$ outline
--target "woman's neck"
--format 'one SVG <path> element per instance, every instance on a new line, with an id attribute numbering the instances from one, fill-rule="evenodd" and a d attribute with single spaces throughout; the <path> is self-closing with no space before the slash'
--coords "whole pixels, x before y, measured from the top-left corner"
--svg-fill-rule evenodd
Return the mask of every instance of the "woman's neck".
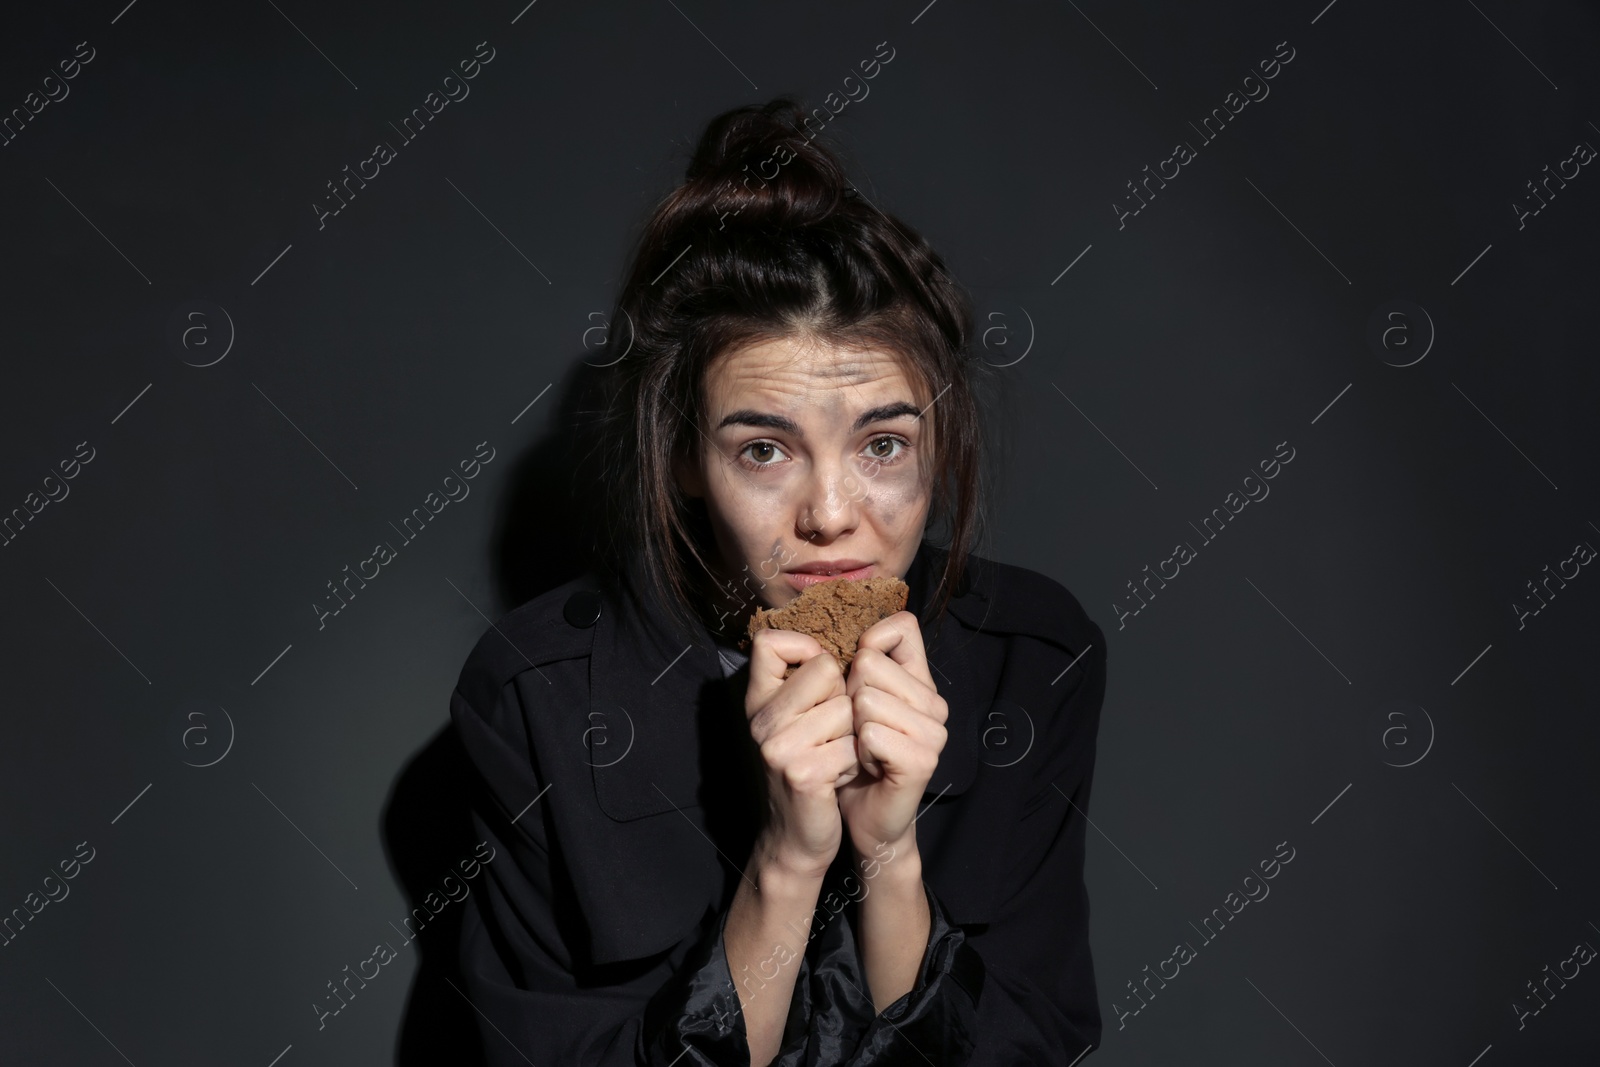
<path id="1" fill-rule="evenodd" d="M 757 598 L 755 592 L 727 575 L 723 566 L 718 562 L 712 564 L 714 571 L 712 576 L 702 576 L 697 602 L 705 606 L 700 614 L 713 638 L 725 644 L 736 645 L 748 633 L 748 624 L 756 609 L 764 606 Z"/>

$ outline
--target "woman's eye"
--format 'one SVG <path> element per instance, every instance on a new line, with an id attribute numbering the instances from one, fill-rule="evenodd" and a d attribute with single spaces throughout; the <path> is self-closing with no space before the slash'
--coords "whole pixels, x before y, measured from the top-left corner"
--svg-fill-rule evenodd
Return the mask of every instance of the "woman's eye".
<path id="1" fill-rule="evenodd" d="M 747 445 L 738 453 L 738 457 L 745 466 L 756 469 L 775 466 L 785 456 L 779 447 L 772 441 L 757 441 Z M 903 439 L 895 436 L 884 436 L 875 439 L 866 446 L 865 458 L 876 464 L 888 465 L 899 461 L 910 444 Z"/>
<path id="2" fill-rule="evenodd" d="M 771 466 L 777 456 L 781 456 L 781 452 L 774 443 L 766 441 L 758 441 L 746 446 L 740 453 L 741 457 L 751 457 L 748 465 L 756 467 Z M 753 454 L 764 450 L 767 454 L 758 456 Z"/>
<path id="3" fill-rule="evenodd" d="M 907 447 L 906 442 L 899 438 L 890 436 L 885 436 L 873 440 L 868 446 L 868 458 L 881 463 L 887 463 L 896 461 Z M 879 446 L 891 446 L 885 450 Z"/>

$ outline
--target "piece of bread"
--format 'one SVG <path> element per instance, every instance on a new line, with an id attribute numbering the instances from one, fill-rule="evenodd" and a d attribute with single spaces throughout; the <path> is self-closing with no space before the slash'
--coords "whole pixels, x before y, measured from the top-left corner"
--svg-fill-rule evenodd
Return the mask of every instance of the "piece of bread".
<path id="1" fill-rule="evenodd" d="M 890 575 L 859 579 L 838 578 L 812 584 L 780 609 L 758 608 L 749 621 L 747 636 L 740 641 L 740 648 L 748 650 L 756 631 L 768 628 L 792 630 L 810 635 L 838 660 L 842 671 L 847 673 L 856 653 L 860 637 L 873 624 L 906 608 L 909 586 L 898 577 Z M 799 666 L 790 664 L 783 677 L 789 678 Z"/>

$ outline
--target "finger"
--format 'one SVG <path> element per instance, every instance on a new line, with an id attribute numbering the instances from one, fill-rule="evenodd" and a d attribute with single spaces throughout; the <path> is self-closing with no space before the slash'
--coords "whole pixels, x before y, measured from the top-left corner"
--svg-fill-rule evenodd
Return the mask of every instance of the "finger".
<path id="1" fill-rule="evenodd" d="M 852 697 L 853 723 L 854 731 L 859 737 L 871 727 L 893 732 L 902 736 L 912 745 L 928 752 L 936 759 L 947 741 L 947 731 L 942 724 L 890 694 L 868 686 Z M 873 755 L 872 762 L 878 762 Z"/>
<path id="2" fill-rule="evenodd" d="M 857 758 L 861 776 L 873 780 L 877 780 L 883 778 L 883 768 L 862 741 L 857 732 L 854 736 L 855 742 L 855 753 Z"/>
<path id="3" fill-rule="evenodd" d="M 761 717 L 752 720 L 752 733 L 761 751 L 762 758 L 768 767 L 796 767 L 817 759 L 818 750 L 841 738 L 848 738 L 854 733 L 854 714 L 851 700 L 847 695 L 840 694 L 790 718 L 780 729 L 764 733 Z M 813 781 L 831 780 L 833 775 L 818 772 Z"/>
<path id="4" fill-rule="evenodd" d="M 843 693 L 816 704 L 807 711 L 792 718 L 780 731 L 786 743 L 795 745 L 797 749 L 822 746 L 834 740 L 853 734 L 855 727 L 855 715 L 851 698 Z"/>
<path id="5" fill-rule="evenodd" d="M 918 620 L 911 611 L 901 610 L 875 623 L 863 633 L 858 643 L 858 651 L 863 648 L 872 648 L 882 652 L 931 689 L 935 688 L 926 656 L 926 652 Z"/>
<path id="6" fill-rule="evenodd" d="M 850 785 L 863 775 L 862 765 L 856 760 L 852 748 L 852 765 L 850 770 L 840 774 L 835 783 L 834 787 L 836 791 Z"/>
<path id="7" fill-rule="evenodd" d="M 944 722 L 948 713 L 947 704 L 934 687 L 918 679 L 905 667 L 877 649 L 857 650 L 846 683 L 846 692 L 853 696 L 866 688 L 875 688 L 891 694 L 926 716 L 940 723 Z"/>
<path id="8" fill-rule="evenodd" d="M 944 700 L 908 674 L 905 669 L 874 648 L 858 653 L 853 662 L 846 688 L 853 702 L 855 730 L 859 733 L 862 724 L 875 718 L 885 725 L 931 743 L 933 735 L 924 729 L 925 725 L 941 726 L 947 714 Z M 865 772 L 875 779 L 883 777 L 884 771 L 878 760 L 868 753 L 860 756 Z"/>
<path id="9" fill-rule="evenodd" d="M 799 758 L 790 758 L 783 776 L 790 790 L 796 794 L 819 797 L 829 790 L 836 790 L 860 773 L 856 753 L 856 737 L 852 734 L 846 734 L 820 745 L 807 747 Z M 792 743 L 790 739 L 785 739 L 784 744 Z"/>
<path id="10" fill-rule="evenodd" d="M 880 769 L 880 777 L 900 781 L 928 782 L 937 766 L 938 750 L 921 743 L 899 730 L 874 720 L 863 723 L 855 736 L 857 755 L 865 767 L 869 762 Z"/>
<path id="11" fill-rule="evenodd" d="M 752 691 L 761 690 L 768 700 L 782 682 L 785 669 L 789 664 L 803 664 L 824 651 L 815 638 L 797 631 L 767 628 L 757 631 L 753 637 L 750 658 L 750 684 Z"/>
<path id="12" fill-rule="evenodd" d="M 826 765 L 834 771 L 834 788 L 837 789 L 849 784 L 863 772 L 857 756 L 856 738 L 852 733 L 826 743 L 821 749 Z"/>
<path id="13" fill-rule="evenodd" d="M 846 692 L 837 659 L 824 651 L 814 638 L 796 632 L 771 630 L 758 632 L 752 646 L 752 669 L 746 693 L 745 710 L 758 739 L 771 734 L 824 699 Z M 784 673 L 790 662 L 801 662 L 801 667 L 785 680 Z M 784 634 L 788 636 L 763 639 L 761 634 Z"/>

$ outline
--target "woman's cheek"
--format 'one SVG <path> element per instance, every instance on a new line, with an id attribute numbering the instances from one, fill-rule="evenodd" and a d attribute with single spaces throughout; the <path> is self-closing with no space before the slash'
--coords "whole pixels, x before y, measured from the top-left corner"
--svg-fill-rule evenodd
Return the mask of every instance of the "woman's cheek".
<path id="1" fill-rule="evenodd" d="M 868 509 L 887 526 L 891 526 L 906 516 L 918 512 L 924 492 L 919 473 L 913 466 L 905 469 L 881 467 L 875 477 L 870 481 L 868 491 L 862 501 L 862 506 Z"/>
<path id="2" fill-rule="evenodd" d="M 747 487 L 729 486 L 730 491 L 715 502 L 718 520 L 731 538 L 740 560 L 732 565 L 737 569 L 742 564 L 748 566 L 750 573 L 760 577 L 754 584 L 764 586 L 780 579 L 782 569 L 793 563 L 799 553 L 784 547 L 795 537 L 797 505 L 782 486 L 752 484 Z"/>
<path id="3" fill-rule="evenodd" d="M 738 535 L 742 545 L 754 552 L 771 541 L 769 531 L 786 507 L 786 495 L 782 487 L 774 484 L 761 484 L 753 479 L 742 483 L 737 479 L 730 482 L 715 503 L 716 509 L 722 518 Z"/>

